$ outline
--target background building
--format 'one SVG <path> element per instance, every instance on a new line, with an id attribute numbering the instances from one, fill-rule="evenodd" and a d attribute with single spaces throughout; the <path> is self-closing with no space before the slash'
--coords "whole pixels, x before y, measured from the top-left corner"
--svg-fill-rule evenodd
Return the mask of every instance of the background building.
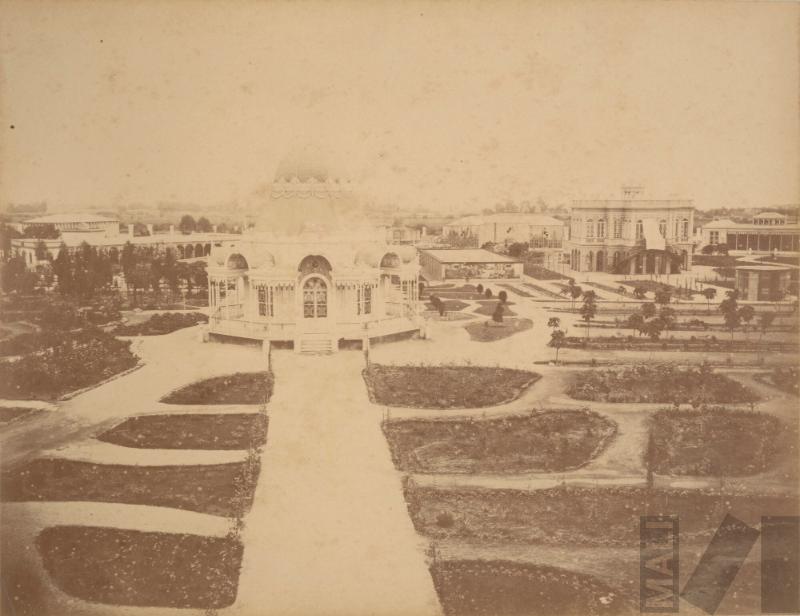
<path id="1" fill-rule="evenodd" d="M 623 187 L 622 198 L 614 200 L 578 200 L 573 202 L 569 227 L 568 257 L 571 269 L 575 271 L 596 271 L 634 274 L 653 273 L 671 273 L 690 269 L 693 250 L 692 238 L 694 207 L 691 200 L 655 200 L 641 198 L 643 190 L 639 187 Z"/>
<path id="2" fill-rule="evenodd" d="M 792 272 L 791 268 L 783 266 L 759 265 L 748 264 L 736 267 L 735 288 L 739 291 L 741 300 L 762 301 L 781 301 L 789 291 Z"/>
<path id="3" fill-rule="evenodd" d="M 517 279 L 522 276 L 523 262 L 490 251 L 479 249 L 465 249 L 433 250 L 425 249 L 420 251 L 420 264 L 422 275 L 429 281 L 438 281 L 450 279 Z"/>
<path id="4" fill-rule="evenodd" d="M 785 215 L 772 212 L 765 212 L 754 216 L 752 223 L 738 223 L 728 219 L 713 220 L 702 227 L 700 237 L 703 246 L 725 246 L 731 252 L 766 254 L 777 252 L 800 252 L 800 225 L 796 222 L 788 222 Z"/>
<path id="5" fill-rule="evenodd" d="M 213 249 L 208 270 L 211 314 L 209 329 L 210 334 L 292 344 L 298 352 L 334 352 L 341 342 L 413 333 L 419 330 L 417 311 L 419 262 L 414 246 L 387 244 L 385 232 L 367 222 L 353 186 L 320 162 L 288 159 L 281 164 L 254 228 L 245 232 L 237 241 L 224 242 Z"/>
<path id="6" fill-rule="evenodd" d="M 500 244 L 527 243 L 531 249 L 550 249 L 559 250 L 563 247 L 564 231 L 564 222 L 546 215 L 525 213 L 500 213 L 487 215 L 469 216 L 451 222 L 443 226 L 443 236 L 446 242 L 448 237 L 473 238 L 473 247 L 478 248 L 487 243 Z"/>

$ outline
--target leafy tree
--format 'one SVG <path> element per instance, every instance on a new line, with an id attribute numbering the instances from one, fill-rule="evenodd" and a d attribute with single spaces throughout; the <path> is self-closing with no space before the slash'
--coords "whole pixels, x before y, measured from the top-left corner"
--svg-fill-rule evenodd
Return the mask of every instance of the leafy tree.
<path id="1" fill-rule="evenodd" d="M 645 323 L 644 328 L 644 333 L 649 336 L 653 341 L 658 340 L 661 334 L 665 327 L 664 323 L 659 316 Z"/>
<path id="2" fill-rule="evenodd" d="M 201 216 L 197 221 L 196 226 L 196 231 L 201 232 L 212 232 L 213 227 L 209 220 L 205 216 Z"/>
<path id="3" fill-rule="evenodd" d="M 196 230 L 197 224 L 194 218 L 190 214 L 186 214 L 181 217 L 178 227 L 181 233 L 186 234 L 192 233 Z"/>
<path id="4" fill-rule="evenodd" d="M 556 327 L 551 333 L 551 337 L 549 345 L 556 349 L 555 359 L 555 363 L 558 364 L 558 357 L 560 348 L 563 346 L 566 340 L 566 336 L 565 332 L 560 329 Z"/>
<path id="5" fill-rule="evenodd" d="M 17 292 L 23 294 L 29 294 L 33 292 L 38 278 L 36 274 L 28 270 L 24 258 L 20 256 L 16 256 L 3 263 L 0 267 L 0 280 L 2 283 L 2 288 L 4 292 Z"/>
<path id="6" fill-rule="evenodd" d="M 37 243 L 35 249 L 35 254 L 37 261 L 42 261 L 50 259 L 50 254 L 44 241 L 40 239 Z"/>
<path id="7" fill-rule="evenodd" d="M 633 297 L 636 299 L 644 299 L 646 296 L 646 292 L 644 288 L 640 286 L 638 286 L 633 289 Z"/>
<path id="8" fill-rule="evenodd" d="M 505 290 L 501 290 L 498 294 L 498 299 L 499 299 L 501 303 L 505 304 L 507 301 L 507 297 L 508 299 L 507 293 Z"/>
<path id="9" fill-rule="evenodd" d="M 659 312 L 659 318 L 663 323 L 666 330 L 670 330 L 675 323 L 677 314 L 675 310 L 665 305 Z"/>
<path id="10" fill-rule="evenodd" d="M 70 253 L 64 242 L 62 242 L 57 256 L 53 263 L 53 268 L 54 272 L 58 278 L 58 289 L 61 294 L 71 294 L 74 289 L 73 267 Z"/>
<path id="11" fill-rule="evenodd" d="M 651 302 L 641 304 L 641 312 L 644 318 L 647 319 L 654 317 L 656 313 L 656 309 L 655 304 Z"/>
<path id="12" fill-rule="evenodd" d="M 34 224 L 26 227 L 23 232 L 23 237 L 37 239 L 58 239 L 60 236 L 60 232 L 51 224 Z"/>
<path id="13" fill-rule="evenodd" d="M 710 302 L 715 298 L 717 293 L 717 289 L 713 287 L 706 287 L 702 292 L 702 294 L 707 300 L 708 311 L 710 312 Z"/>
<path id="14" fill-rule="evenodd" d="M 0 250 L 3 254 L 8 255 L 10 254 L 11 246 L 11 240 L 20 238 L 23 235 L 13 227 L 10 226 L 5 223 L 0 223 Z"/>
<path id="15" fill-rule="evenodd" d="M 737 297 L 737 293 L 728 291 L 727 298 L 720 303 L 719 310 L 722 312 L 726 328 L 728 329 L 731 335 L 731 342 L 733 342 L 733 338 L 734 330 L 741 324 L 741 316 L 738 305 Z"/>
<path id="16" fill-rule="evenodd" d="M 547 322 L 547 326 L 551 328 L 560 328 L 561 323 L 560 318 L 556 317 L 550 317 Z"/>
<path id="17" fill-rule="evenodd" d="M 476 290 L 478 294 L 483 294 L 484 289 L 482 284 L 480 283 L 476 286 Z"/>
<path id="18" fill-rule="evenodd" d="M 590 290 L 583 293 L 583 305 L 581 306 L 580 313 L 582 318 L 586 323 L 586 337 L 588 341 L 590 331 L 590 325 L 597 313 L 596 298 L 596 292 Z"/>
<path id="19" fill-rule="evenodd" d="M 574 279 L 569 279 L 568 284 L 568 290 L 571 300 L 572 304 L 571 305 L 573 310 L 575 307 L 575 301 L 583 295 L 583 291 L 581 287 L 575 284 Z"/>
<path id="20" fill-rule="evenodd" d="M 744 325 L 745 336 L 747 334 L 747 330 L 751 321 L 752 321 L 755 316 L 755 309 L 750 305 L 743 305 L 739 310 L 739 316 Z"/>
<path id="21" fill-rule="evenodd" d="M 760 329 L 759 343 L 760 343 L 764 335 L 774 322 L 775 318 L 775 314 L 773 313 L 764 312 L 759 315 L 759 331 Z"/>
<path id="22" fill-rule="evenodd" d="M 492 298 L 493 294 L 491 289 L 490 288 L 486 288 L 484 291 L 484 294 L 485 298 L 490 299 Z"/>
<path id="23" fill-rule="evenodd" d="M 660 305 L 664 306 L 670 303 L 671 297 L 671 293 L 669 289 L 665 288 L 661 288 L 656 291 L 654 297 L 656 303 Z"/>
<path id="24" fill-rule="evenodd" d="M 638 332 L 638 335 L 641 335 L 644 331 L 645 320 L 642 314 L 638 312 L 630 315 L 626 321 L 627 327 L 634 330 Z"/>
<path id="25" fill-rule="evenodd" d="M 504 307 L 502 302 L 498 302 L 494 311 L 492 315 L 492 318 L 495 322 L 500 323 L 503 321 Z"/>
<path id="26" fill-rule="evenodd" d="M 508 254 L 512 257 L 516 258 L 520 258 L 524 256 L 528 251 L 529 247 L 527 243 L 523 242 L 517 242 L 511 243 L 508 247 Z"/>

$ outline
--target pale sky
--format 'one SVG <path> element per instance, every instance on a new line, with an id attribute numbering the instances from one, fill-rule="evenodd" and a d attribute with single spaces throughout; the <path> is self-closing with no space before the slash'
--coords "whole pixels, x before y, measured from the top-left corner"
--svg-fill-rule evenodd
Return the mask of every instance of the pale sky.
<path id="1" fill-rule="evenodd" d="M 560 202 L 592 196 L 616 196 L 622 183 L 645 184 L 650 197 L 680 196 L 694 199 L 698 207 L 765 206 L 800 202 L 799 9 L 798 3 L 680 2 L 306 2 L 150 0 L 103 2 L 0 1 L 0 121 L 0 202 L 47 201 L 51 211 L 82 206 L 175 201 L 208 204 L 232 200 L 246 201 L 273 176 L 278 162 L 291 149 L 310 142 L 341 160 L 341 168 L 379 197 L 408 206 L 443 210 L 480 210 L 504 199 Z"/>

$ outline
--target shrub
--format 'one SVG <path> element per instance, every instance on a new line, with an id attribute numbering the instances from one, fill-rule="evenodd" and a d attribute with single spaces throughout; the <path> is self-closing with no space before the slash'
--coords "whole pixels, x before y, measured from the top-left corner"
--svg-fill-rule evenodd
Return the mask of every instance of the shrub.
<path id="1" fill-rule="evenodd" d="M 478 294 L 482 294 L 484 290 L 483 285 L 479 283 L 476 288 L 476 290 Z"/>
<path id="2" fill-rule="evenodd" d="M 436 524 L 441 528 L 450 528 L 454 526 L 454 519 L 453 515 L 448 512 L 441 512 L 436 517 Z"/>
<path id="3" fill-rule="evenodd" d="M 498 294 L 498 298 L 502 303 L 506 303 L 508 298 L 507 293 L 505 290 L 501 290 Z"/>
<path id="4" fill-rule="evenodd" d="M 492 291 L 490 288 L 486 288 L 484 292 L 484 295 L 487 299 L 491 299 L 493 295 Z"/>

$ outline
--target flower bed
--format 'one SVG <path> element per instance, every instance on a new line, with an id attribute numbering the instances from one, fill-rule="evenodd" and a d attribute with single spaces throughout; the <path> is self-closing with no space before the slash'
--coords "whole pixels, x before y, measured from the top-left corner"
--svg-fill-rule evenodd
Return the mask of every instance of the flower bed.
<path id="1" fill-rule="evenodd" d="M 524 274 L 540 280 L 567 280 L 568 277 L 555 271 L 546 268 L 526 261 L 523 265 Z"/>
<path id="2" fill-rule="evenodd" d="M 671 296 L 690 299 L 699 292 L 691 289 L 687 289 L 683 287 L 678 287 L 664 283 L 651 280 L 622 280 L 616 281 L 619 285 L 623 285 L 633 288 L 641 288 L 646 292 L 668 291 Z"/>
<path id="3" fill-rule="evenodd" d="M 486 321 L 478 322 L 474 322 L 464 326 L 472 340 L 482 342 L 491 342 L 509 337 L 517 333 L 531 329 L 533 323 L 530 319 L 520 318 L 522 319 L 511 318 L 509 319 L 504 319 L 502 323 L 498 323 Z"/>
<path id="4" fill-rule="evenodd" d="M 525 616 L 551 616 L 555 614 L 572 614 L 586 616 L 638 614 L 633 604 L 620 596 L 620 591 L 612 588 L 592 576 L 549 566 L 497 560 L 445 560 L 434 563 L 431 567 L 433 582 L 446 616 L 493 616 L 499 614 Z"/>
<path id="5" fill-rule="evenodd" d="M 71 596 L 87 601 L 116 605 L 208 609 L 216 609 L 230 606 L 236 597 L 243 547 L 237 539 L 87 526 L 56 526 L 43 529 L 36 541 L 46 571 L 61 590 Z"/>
<path id="6" fill-rule="evenodd" d="M 268 423 L 266 415 L 259 413 L 217 415 L 207 414 L 145 415 L 131 418 L 98 436 L 98 440 L 128 447 L 143 448 L 232 450 L 259 447 L 265 443 Z"/>
<path id="7" fill-rule="evenodd" d="M 99 330 L 88 330 L 76 333 L 59 333 L 52 337 L 48 336 L 47 347 L 27 354 L 17 361 L 0 363 L 0 397 L 16 399 L 30 399 L 53 400 L 68 392 L 94 385 L 135 366 L 138 358 L 130 352 L 130 342 L 120 340 Z M 41 334 L 29 334 L 36 337 Z"/>
<path id="8" fill-rule="evenodd" d="M 201 323 L 208 323 L 208 317 L 204 314 L 196 312 L 189 313 L 176 313 L 154 314 L 146 321 L 133 325 L 121 325 L 116 328 L 113 333 L 118 336 L 155 335 L 161 335 L 170 333 L 187 327 L 191 327 Z"/>
<path id="9" fill-rule="evenodd" d="M 38 409 L 25 407 L 0 407 L 0 426 L 22 418 L 24 417 L 33 415 L 42 412 Z"/>
<path id="10" fill-rule="evenodd" d="M 492 316 L 497 306 L 501 302 L 497 301 L 488 301 L 480 302 L 480 306 L 473 311 L 476 314 L 487 316 Z M 508 307 L 508 304 L 503 304 L 503 317 L 512 317 L 518 315 L 512 309 Z"/>
<path id="11" fill-rule="evenodd" d="M 470 305 L 459 300 L 442 300 L 444 305 L 444 311 L 460 311 L 469 306 Z M 430 301 L 425 303 L 425 307 L 429 310 L 437 310 L 433 303 L 432 304 Z"/>
<path id="12" fill-rule="evenodd" d="M 491 367 L 455 366 L 396 366 L 371 364 L 363 373 L 369 392 L 370 398 L 374 403 L 390 406 L 422 408 L 471 408 L 497 405 L 509 402 L 517 398 L 541 376 L 535 373 L 519 370 Z"/>
<path id="13" fill-rule="evenodd" d="M 268 402 L 273 388 L 273 376 L 271 372 L 255 372 L 251 373 L 239 373 L 211 378 L 196 382 L 174 391 L 162 398 L 161 402 L 173 404 L 196 404 L 200 405 L 223 404 L 259 404 Z"/>
<path id="14" fill-rule="evenodd" d="M 612 336 L 593 336 L 588 339 L 584 336 L 567 336 L 562 343 L 562 348 L 571 348 L 605 350 L 637 350 L 641 351 L 656 350 L 662 350 L 692 352 L 723 352 L 752 353 L 771 351 L 781 353 L 795 353 L 799 351 L 800 347 L 796 341 L 783 342 L 774 340 L 758 341 L 741 339 L 732 341 L 712 335 L 708 336 L 696 336 L 676 338 L 661 338 L 654 340 L 648 337 L 616 335 Z M 591 329 L 604 329 L 603 325 L 597 326 L 593 322 Z M 579 323 L 578 327 L 585 329 L 585 323 Z"/>
<path id="15" fill-rule="evenodd" d="M 650 403 L 747 403 L 760 400 L 757 394 L 729 377 L 713 372 L 708 366 L 681 368 L 668 364 L 651 366 L 640 365 L 631 368 L 583 371 L 577 374 L 567 390 L 567 394 L 575 399 L 607 402 Z"/>
<path id="16" fill-rule="evenodd" d="M 384 422 L 383 429 L 389 443 L 395 465 L 402 471 L 415 473 L 520 473 L 536 471 L 554 472 L 575 469 L 584 465 L 604 450 L 616 434 L 616 425 L 611 421 L 595 413 L 584 410 L 554 410 L 534 413 L 530 415 L 484 420 L 410 420 Z"/>
<path id="17" fill-rule="evenodd" d="M 521 490 L 474 488 L 439 488 L 414 486 L 412 481 L 406 481 L 405 495 L 411 517 L 417 532 L 438 541 L 451 539 L 478 544 L 538 544 L 572 546 L 609 546 L 631 548 L 639 544 L 639 520 L 641 515 L 679 515 L 682 541 L 704 543 L 713 535 L 720 521 L 728 512 L 749 524 L 758 524 L 762 515 L 797 515 L 800 509 L 796 497 L 754 493 L 748 494 L 721 493 L 717 490 L 699 489 L 650 489 L 642 487 L 600 487 L 591 488 L 565 486 L 538 490 Z"/>
<path id="18" fill-rule="evenodd" d="M 759 382 L 763 382 L 784 392 L 792 394 L 796 396 L 800 396 L 800 370 L 795 367 L 777 367 L 769 374 L 760 374 L 755 377 Z"/>
<path id="19" fill-rule="evenodd" d="M 775 417 L 761 413 L 729 410 L 721 407 L 712 407 L 701 411 L 668 409 L 657 412 L 651 417 L 650 448 L 646 455 L 647 464 L 652 471 L 660 474 L 679 475 L 742 476 L 762 472 L 771 466 L 779 449 L 779 442 L 783 429 L 780 421 Z"/>
<path id="20" fill-rule="evenodd" d="M 4 501 L 96 501 L 171 507 L 215 515 L 233 517 L 241 515 L 251 507 L 253 484 L 245 495 L 237 491 L 237 485 L 247 485 L 247 462 L 209 465 L 153 466 L 137 466 L 94 464 L 88 462 L 49 458 L 33 460 L 22 467 L 6 473 L 3 477 L 2 492 Z"/>

